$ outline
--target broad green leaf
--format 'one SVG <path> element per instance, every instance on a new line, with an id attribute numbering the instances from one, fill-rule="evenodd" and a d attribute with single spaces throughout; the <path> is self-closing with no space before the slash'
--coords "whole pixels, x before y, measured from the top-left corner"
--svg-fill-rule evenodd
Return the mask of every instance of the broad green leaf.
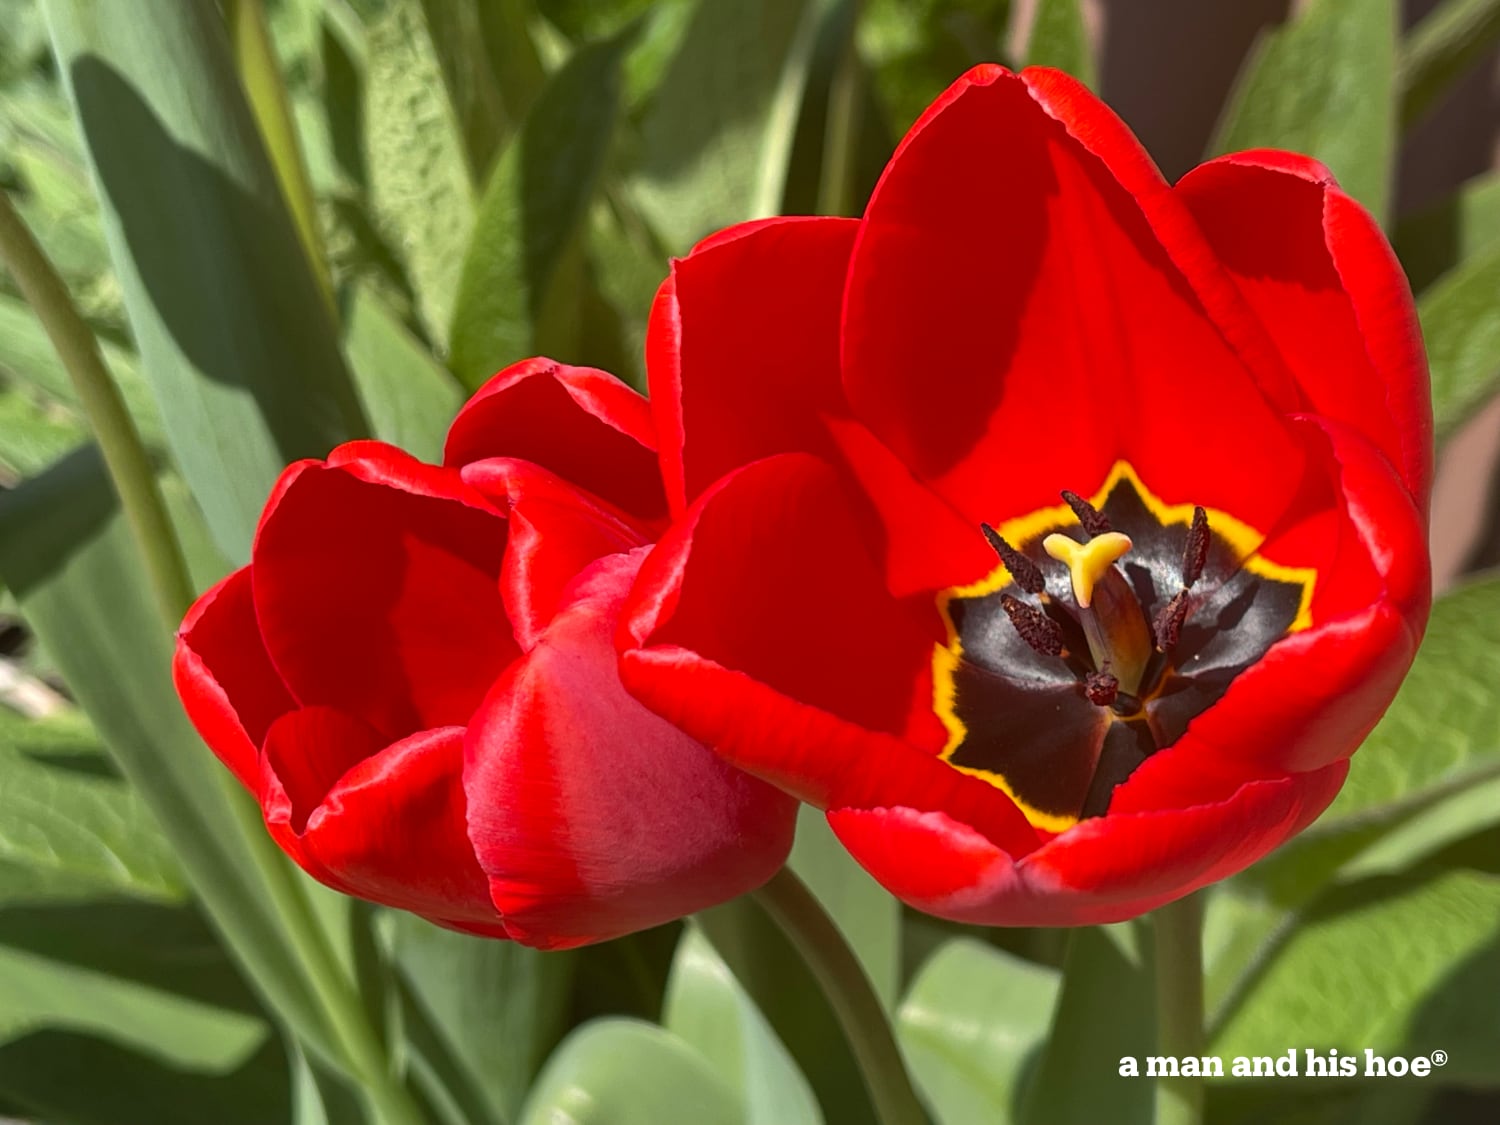
<path id="1" fill-rule="evenodd" d="M 662 1026 L 693 1046 L 710 1062 L 718 1076 L 728 1084 L 743 1105 L 745 1125 L 822 1125 L 824 1119 L 810 1087 L 758 1008 L 737 982 L 727 966 L 699 930 L 691 925 L 679 943 L 664 1003 Z"/>
<path id="2" fill-rule="evenodd" d="M 1396 137 L 1396 93 L 1394 85 L 1397 16 L 1393 0 L 1312 0 L 1302 12 L 1265 40 L 1246 65 L 1212 147 L 1219 153 L 1262 147 L 1284 148 L 1310 155 L 1328 165 L 1346 191 L 1383 221 L 1388 215 Z"/>
<path id="3" fill-rule="evenodd" d="M 823 0 L 770 0 L 756 4 L 701 0 L 642 125 L 642 156 L 633 194 L 644 215 L 672 253 L 682 253 L 710 232 L 738 221 L 776 214 L 780 210 L 797 121 L 819 23 L 836 5 Z"/>
<path id="4" fill-rule="evenodd" d="M 1414 292 L 1420 295 L 1449 270 L 1488 251 L 1500 242 L 1500 175 L 1490 173 L 1470 180 L 1451 196 L 1432 207 L 1400 219 L 1395 228 L 1393 241 Z"/>
<path id="5" fill-rule="evenodd" d="M 475 177 L 467 162 L 462 128 L 445 90 L 442 70 L 419 0 L 393 0 L 369 30 L 364 91 L 365 161 L 370 179 L 371 200 L 379 226 L 387 233 L 408 272 L 427 335 L 434 340 L 444 340 L 453 312 L 464 254 L 473 229 Z"/>
<path id="6" fill-rule="evenodd" d="M 1074 930 L 1068 947 L 1063 980 L 1046 1044 L 1029 1076 L 1022 1081 L 1017 1118 L 1021 1122 L 1046 1121 L 1050 1125 L 1094 1125 L 1105 1120 L 1114 1125 L 1148 1125 L 1152 1120 L 1153 1082 L 1118 1075 L 1122 1057 L 1141 1059 L 1156 1052 L 1153 967 L 1134 944 L 1135 931 L 1128 927 L 1092 927 Z"/>
<path id="7" fill-rule="evenodd" d="M 301 970 L 282 941 L 280 927 L 234 825 L 244 822 L 230 802 L 248 799 L 230 789 L 230 779 L 187 722 L 170 680 L 171 640 L 154 604 L 98 455 L 86 448 L 0 498 L 0 580 L 15 595 L 28 623 L 43 642 L 118 765 L 154 812 L 195 890 L 236 953 L 287 1020 L 325 1049 L 328 1044 Z"/>
<path id="8" fill-rule="evenodd" d="M 1330 895 L 1268 964 L 1258 982 L 1212 1043 L 1212 1051 L 1223 1056 L 1283 1055 L 1289 1046 L 1360 1055 L 1368 1048 L 1383 1056 L 1448 1052 L 1447 1065 L 1433 1069 L 1430 1081 L 1494 1085 L 1500 1078 L 1493 1061 L 1500 1056 L 1500 1022 L 1495 1019 L 1494 998 L 1500 991 L 1500 878 L 1457 870 L 1432 879 L 1374 880 Z"/>
<path id="9" fill-rule="evenodd" d="M 901 904 L 859 866 L 834 836 L 823 814 L 810 806 L 800 808 L 796 838 L 789 863 L 836 922 L 872 980 L 877 994 L 887 1009 L 893 1011 L 897 999 L 901 961 Z"/>
<path id="10" fill-rule="evenodd" d="M 1443 0 L 1430 8 L 1420 22 L 1410 31 L 1401 54 L 1397 80 L 1402 97 L 1402 122 L 1408 126 L 1414 124 L 1484 57 L 1500 36 L 1500 5 L 1493 0 Z"/>
<path id="11" fill-rule="evenodd" d="M 898 1033 L 916 1083 L 936 1112 L 939 1125 L 963 1125 L 972 1121 L 1004 1125 L 1022 1120 L 1016 1115 L 1022 1083 L 1043 1049 L 1060 987 L 1060 974 L 967 937 L 950 940 L 926 961 L 910 985 L 899 1009 Z"/>
<path id="12" fill-rule="evenodd" d="M 293 1044 L 289 1049 L 292 1070 L 291 1095 L 291 1125 L 367 1125 L 364 1109 L 357 1094 L 340 1078 L 319 1065 Z"/>
<path id="13" fill-rule="evenodd" d="M 486 0 L 421 0 L 421 8 L 449 101 L 460 128 L 472 182 L 483 182 L 510 124 L 498 80 L 491 63 L 484 30 Z M 489 5 L 499 10 L 516 5 Z"/>
<path id="14" fill-rule="evenodd" d="M 502 366 L 542 351 L 566 359 L 576 344 L 547 335 L 548 308 L 573 295 L 568 286 L 567 261 L 571 257 L 575 269 L 581 266 L 579 239 L 618 114 L 620 95 L 620 68 L 635 25 L 615 37 L 580 48 L 548 84 L 521 129 L 500 158 L 481 201 L 473 239 L 466 253 L 452 324 L 451 367 L 466 387 L 475 388 Z"/>
<path id="15" fill-rule="evenodd" d="M 445 431 L 463 402 L 463 393 L 449 372 L 435 361 L 424 345 L 415 339 L 367 285 L 354 286 L 345 315 L 345 349 L 358 392 L 371 423 L 374 436 L 397 445 L 427 462 L 441 462 Z"/>
<path id="16" fill-rule="evenodd" d="M 180 870 L 165 839 L 139 796 L 118 778 L 98 773 L 100 747 L 89 725 L 76 715 L 27 722 L 0 708 L 0 867 L 22 866 L 56 879 L 63 885 L 166 901 L 178 899 L 185 891 Z M 6 898 L 0 879 L 0 903 Z"/>
<path id="17" fill-rule="evenodd" d="M 1500 306 L 1494 299 L 1500 288 L 1500 244 L 1490 243 L 1485 250 L 1454 268 L 1426 290 L 1418 306 L 1431 369 L 1434 417 L 1439 442 L 1449 436 L 1500 388 Z"/>
<path id="18" fill-rule="evenodd" d="M 730 1087 L 715 1074 L 706 1060 L 691 1046 L 660 1027 L 632 1020 L 604 1019 L 591 1022 L 577 1029 L 557 1048 L 528 1097 L 519 1125 L 662 1125 L 666 1122 L 690 1122 L 694 1125 L 744 1125 L 746 1120 Z"/>
<path id="19" fill-rule="evenodd" d="M 601 297 L 616 317 L 615 330 L 625 354 L 625 363 L 618 368 L 608 368 L 642 392 L 646 389 L 644 362 L 646 330 L 652 301 L 667 272 L 668 257 L 634 209 L 614 192 L 608 199 L 598 199 L 590 209 L 588 228 L 588 254 L 593 276 Z"/>
<path id="20" fill-rule="evenodd" d="M 77 419 L 57 410 L 44 400 L 40 401 L 14 383 L 0 376 L 0 483 L 13 484 L 17 479 L 34 474 L 55 461 L 85 439 L 85 431 Z"/>
<path id="21" fill-rule="evenodd" d="M 575 959 L 571 953 L 543 953 L 509 942 L 471 937 L 440 929 L 410 914 L 392 914 L 394 964 L 406 988 L 407 1010 L 403 1029 L 414 1053 L 456 1101 L 479 1105 L 484 1120 L 513 1121 L 541 1064 L 564 1030 Z"/>
<path id="22" fill-rule="evenodd" d="M 107 238 L 147 377 L 151 381 L 172 450 L 226 555 L 243 562 L 266 495 L 286 462 L 323 453 L 336 442 L 364 433 L 366 426 L 339 350 L 331 317 L 318 291 L 234 72 L 222 19 L 212 5 L 161 2 L 120 5 L 87 0 L 44 0 L 55 51 L 88 146 L 91 167 L 103 202 Z"/>
<path id="23" fill-rule="evenodd" d="M 1027 65 L 1056 67 L 1065 71 L 1091 87 L 1096 85 L 1096 71 L 1086 30 L 1080 0 L 1038 0 L 1027 50 Z"/>

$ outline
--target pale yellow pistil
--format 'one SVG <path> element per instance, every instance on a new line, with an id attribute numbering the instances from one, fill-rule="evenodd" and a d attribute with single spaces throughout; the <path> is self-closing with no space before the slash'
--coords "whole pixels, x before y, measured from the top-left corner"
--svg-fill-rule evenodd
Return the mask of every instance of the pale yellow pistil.
<path id="1" fill-rule="evenodd" d="M 1116 676 L 1121 691 L 1131 696 L 1138 692 L 1146 666 L 1153 652 L 1151 633 L 1138 600 L 1114 564 L 1133 547 L 1127 535 L 1112 531 L 1099 534 L 1082 543 L 1062 534 L 1049 534 L 1041 544 L 1048 555 L 1068 566 L 1074 599 L 1079 609 L 1079 618 L 1097 669 Z"/>

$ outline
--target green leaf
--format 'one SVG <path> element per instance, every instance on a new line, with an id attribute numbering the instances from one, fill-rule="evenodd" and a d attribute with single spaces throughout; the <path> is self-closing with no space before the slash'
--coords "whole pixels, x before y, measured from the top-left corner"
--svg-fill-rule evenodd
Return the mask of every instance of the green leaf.
<path id="1" fill-rule="evenodd" d="M 1482 252 L 1458 265 L 1424 293 L 1418 307 L 1431 370 L 1435 428 L 1441 443 L 1500 389 L 1500 308 L 1493 296 L 1500 291 L 1500 244 L 1491 244 Z"/>
<path id="2" fill-rule="evenodd" d="M 398 446 L 427 462 L 441 462 L 445 432 L 463 402 L 463 393 L 449 372 L 436 362 L 424 346 L 412 336 L 369 286 L 355 285 L 345 315 L 345 348 L 357 388 L 376 437 Z"/>
<path id="3" fill-rule="evenodd" d="M 439 66 L 449 102 L 459 123 L 472 182 L 482 182 L 510 125 L 497 76 L 491 65 L 485 34 L 484 0 L 420 0 L 425 23 Z M 501 11 L 515 4 L 491 5 Z"/>
<path id="4" fill-rule="evenodd" d="M 575 959 L 571 953 L 543 953 L 512 943 L 466 936 L 438 928 L 412 915 L 392 913 L 394 963 L 406 987 L 405 1033 L 415 1055 L 456 1101 L 478 1106 L 479 1120 L 514 1121 L 535 1075 L 564 1030 Z"/>
<path id="5" fill-rule="evenodd" d="M 1434 6 L 1410 32 L 1401 55 L 1397 79 L 1402 97 L 1402 122 L 1408 126 L 1414 124 L 1484 57 L 1500 35 L 1500 4 L 1493 0 L 1447 0 Z"/>
<path id="6" fill-rule="evenodd" d="M 1400 219 L 1395 228 L 1393 241 L 1414 292 L 1420 295 L 1449 270 L 1491 249 L 1500 242 L 1500 175 L 1490 173 L 1469 180 L 1455 193 L 1432 207 Z"/>
<path id="7" fill-rule="evenodd" d="M 945 943 L 924 964 L 912 982 L 899 1008 L 898 1035 L 918 1086 L 936 1112 L 940 1125 L 963 1125 L 972 1121 L 1004 1125 L 1022 1122 L 1016 1114 L 1023 1081 L 1043 1050 L 1060 988 L 1060 974 L 970 938 L 958 938 Z"/>
<path id="8" fill-rule="evenodd" d="M 663 1026 L 702 1053 L 743 1104 L 745 1125 L 821 1125 L 824 1119 L 809 1085 L 770 1026 L 699 929 L 690 926 L 679 943 L 664 1001 Z"/>
<path id="9" fill-rule="evenodd" d="M 1312 0 L 1303 12 L 1267 38 L 1242 74 L 1213 146 L 1217 153 L 1264 147 L 1283 148 L 1311 155 L 1329 167 L 1347 192 L 1383 221 L 1388 215 L 1397 129 L 1395 88 L 1396 12 L 1393 0 Z"/>
<path id="10" fill-rule="evenodd" d="M 1125 1057 L 1141 1058 L 1156 1052 L 1154 978 L 1152 967 L 1135 944 L 1136 930 L 1126 927 L 1089 927 L 1073 931 L 1065 960 L 1063 980 L 1046 1045 L 1029 1080 L 1022 1087 L 1017 1119 L 1024 1122 L 1046 1121 L 1051 1125 L 1093 1125 L 1104 1120 L 1116 1125 L 1148 1125 L 1153 1119 L 1153 1083 L 1119 1076 L 1120 1060 Z"/>
<path id="11" fill-rule="evenodd" d="M 224 553 L 243 562 L 266 495 L 286 462 L 315 455 L 366 430 L 326 304 L 322 301 L 235 74 L 222 19 L 212 4 L 114 4 L 82 0 L 44 0 L 56 54 L 85 137 L 104 208 L 106 234 L 143 362 L 167 428 L 169 443 Z"/>
<path id="12" fill-rule="evenodd" d="M 576 344 L 548 337 L 547 311 L 569 293 L 565 260 L 577 253 L 578 242 L 619 111 L 621 64 L 634 32 L 634 25 L 616 37 L 580 48 L 551 80 L 497 165 L 484 194 L 471 243 L 466 254 L 452 323 L 451 366 L 463 384 L 473 390 L 500 367 L 539 352 L 566 358 Z"/>
<path id="13" fill-rule="evenodd" d="M 1267 966 L 1257 985 L 1215 1038 L 1211 1049 L 1223 1056 L 1285 1055 L 1287 1048 L 1337 1048 L 1341 1054 L 1362 1054 L 1367 1047 L 1382 1056 L 1449 1052 L 1447 1065 L 1433 1069 L 1430 1081 L 1496 1085 L 1495 1059 L 1500 1053 L 1500 1026 L 1494 1018 L 1494 998 L 1500 991 L 1500 878 L 1459 870 L 1433 879 L 1378 880 L 1337 892 L 1315 911 Z"/>
<path id="14" fill-rule="evenodd" d="M 838 6 L 825 0 L 769 0 L 756 4 L 702 0 L 655 95 L 642 127 L 643 153 L 633 193 L 639 208 L 672 253 L 682 253 L 711 231 L 744 220 L 779 213 L 797 121 L 819 25 Z"/>
<path id="15" fill-rule="evenodd" d="M 552 1056 L 528 1098 L 519 1125 L 661 1125 L 666 1122 L 691 1122 L 695 1125 L 744 1125 L 746 1120 L 730 1088 L 695 1049 L 667 1031 L 643 1022 L 621 1019 L 599 1019 L 584 1025 L 570 1035 Z"/>
<path id="16" fill-rule="evenodd" d="M 799 810 L 797 834 L 788 865 L 803 879 L 825 909 L 832 916 L 872 980 L 876 992 L 888 1011 L 895 1008 L 900 980 L 901 954 L 901 904 L 859 866 L 835 837 L 822 812 L 806 805 Z"/>
<path id="17" fill-rule="evenodd" d="M 1038 0 L 1027 51 L 1027 65 L 1054 67 L 1065 71 L 1092 88 L 1096 85 L 1096 70 L 1079 0 Z"/>
<path id="18" fill-rule="evenodd" d="M 377 222 L 390 239 L 408 272 L 426 333 L 432 340 L 444 340 L 453 312 L 464 254 L 473 228 L 475 177 L 468 165 L 462 126 L 446 94 L 441 65 L 418 0 L 393 0 L 369 30 L 364 90 L 365 162 L 370 179 L 370 196 Z"/>
<path id="19" fill-rule="evenodd" d="M 60 886 L 172 901 L 185 892 L 181 874 L 170 848 L 141 799 L 118 778 L 98 773 L 100 747 L 90 726 L 76 715 L 27 722 L 0 708 L 0 867 L 26 867 Z M 0 875 L 0 902 L 5 901 L 4 880 Z"/>
<path id="20" fill-rule="evenodd" d="M 100 459 L 92 448 L 70 455 L 47 472 L 0 496 L 0 579 L 12 593 L 123 772 L 151 808 L 201 899 L 239 958 L 273 998 L 281 1015 L 326 1050 L 322 1021 L 297 962 L 292 958 L 250 858 L 238 849 L 239 834 L 227 828 L 242 821 L 230 801 L 246 801 L 189 725 L 170 681 L 171 639 L 161 622 Z"/>

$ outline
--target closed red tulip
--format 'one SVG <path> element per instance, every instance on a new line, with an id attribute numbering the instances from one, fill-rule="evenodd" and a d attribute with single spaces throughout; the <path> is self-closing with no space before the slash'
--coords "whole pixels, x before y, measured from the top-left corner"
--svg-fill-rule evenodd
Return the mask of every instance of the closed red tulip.
<path id="1" fill-rule="evenodd" d="M 620 606 L 666 513 L 645 400 L 606 373 L 535 360 L 501 372 L 465 407 L 450 429 L 445 466 L 429 466 L 386 444 L 358 441 L 287 469 L 267 503 L 248 564 L 201 597 L 180 629 L 174 676 L 188 713 L 212 749 L 257 798 L 276 842 L 312 876 L 345 893 L 413 911 L 450 928 L 556 949 L 657 925 L 754 888 L 776 871 L 790 847 L 795 802 L 733 768 L 627 696 L 619 682 L 613 637 Z"/>
<path id="2" fill-rule="evenodd" d="M 1396 693 L 1424 630 L 1431 596 L 1425 530 L 1433 445 L 1427 371 L 1409 291 L 1380 229 L 1315 161 L 1276 151 L 1225 156 L 1168 185 L 1124 125 L 1078 83 L 1056 72 L 982 66 L 965 76 L 928 109 L 899 147 L 861 219 L 785 219 L 743 225 L 710 238 L 676 264 L 655 305 L 647 348 L 673 526 L 644 567 L 621 621 L 622 677 L 640 699 L 742 768 L 821 808 L 852 855 L 906 903 L 953 920 L 991 924 L 1099 924 L 1139 914 L 1241 869 L 1310 823 L 1336 795 L 1354 752 Z"/>

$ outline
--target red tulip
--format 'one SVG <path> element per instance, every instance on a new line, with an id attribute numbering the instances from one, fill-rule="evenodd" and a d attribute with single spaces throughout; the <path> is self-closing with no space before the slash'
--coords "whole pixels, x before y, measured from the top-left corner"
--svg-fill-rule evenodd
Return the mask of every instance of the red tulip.
<path id="1" fill-rule="evenodd" d="M 1316 162 L 1281 152 L 1246 153 L 1211 162 L 1169 187 L 1124 125 L 1080 85 L 1057 72 L 979 66 L 922 116 L 898 149 L 861 219 L 770 220 L 723 231 L 677 262 L 653 309 L 647 356 L 674 524 L 646 564 L 621 618 L 622 674 L 630 691 L 735 764 L 821 808 L 853 856 L 907 904 L 951 919 L 990 924 L 1084 924 L 1126 919 L 1241 869 L 1311 822 L 1337 793 L 1352 754 L 1391 700 L 1420 640 L 1431 601 L 1424 524 L 1433 450 L 1426 367 L 1408 288 L 1378 227 Z"/>
<path id="2" fill-rule="evenodd" d="M 645 400 L 605 373 L 536 360 L 502 371 L 463 409 L 450 430 L 445 467 L 428 466 L 385 444 L 359 441 L 287 468 L 266 506 L 248 564 L 201 597 L 180 629 L 174 676 L 188 713 L 212 749 L 257 798 L 276 842 L 312 876 L 343 892 L 416 912 L 450 928 L 556 948 L 608 938 L 671 920 L 758 886 L 782 864 L 790 846 L 796 802 L 732 768 L 627 696 L 620 683 L 612 638 L 621 604 L 666 510 Z"/>

